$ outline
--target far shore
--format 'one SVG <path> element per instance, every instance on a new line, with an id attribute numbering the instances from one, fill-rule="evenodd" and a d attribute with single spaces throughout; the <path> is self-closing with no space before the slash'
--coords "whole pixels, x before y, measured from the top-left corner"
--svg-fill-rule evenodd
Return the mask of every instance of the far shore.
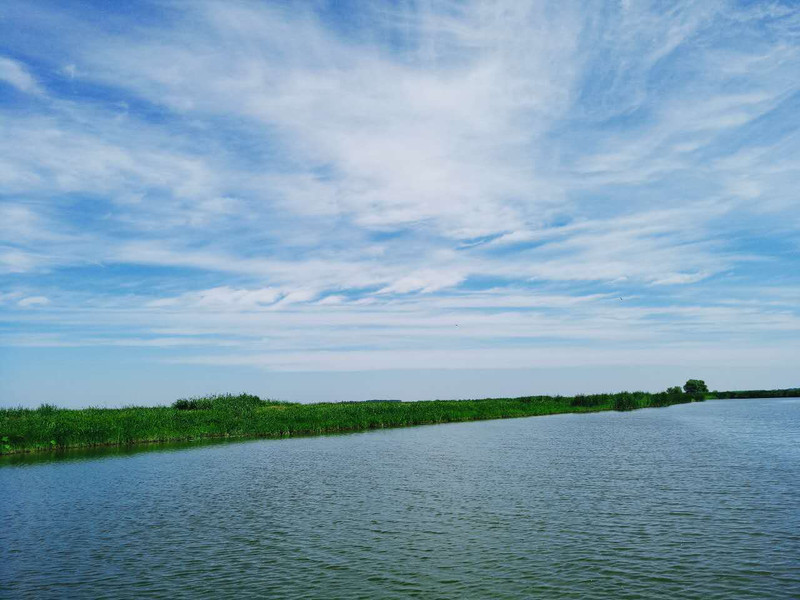
<path id="1" fill-rule="evenodd" d="M 66 409 L 44 404 L 36 409 L 0 409 L 0 455 L 84 448 L 180 442 L 207 439 L 272 438 L 317 435 L 431 424 L 616 410 L 622 411 L 660 407 L 708 399 L 768 397 L 800 397 L 800 389 L 711 392 L 689 388 L 690 380 L 684 388 L 674 387 L 662 392 L 636 392 L 567 396 L 535 396 L 462 400 L 439 400 L 410 402 L 378 401 L 306 404 L 271 401 L 247 394 L 213 396 L 176 401 L 172 406 L 147 407 Z"/>

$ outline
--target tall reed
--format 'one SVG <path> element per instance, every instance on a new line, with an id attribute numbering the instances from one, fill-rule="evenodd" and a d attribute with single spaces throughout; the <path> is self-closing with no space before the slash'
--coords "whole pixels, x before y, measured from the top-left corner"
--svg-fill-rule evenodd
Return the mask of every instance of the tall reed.
<path id="1" fill-rule="evenodd" d="M 0 454 L 81 447 L 233 437 L 275 437 L 342 432 L 452 422 L 606 410 L 629 410 L 691 401 L 690 396 L 673 390 L 654 394 L 643 392 L 623 392 L 615 394 L 580 395 L 573 397 L 549 396 L 464 400 L 442 400 L 411 402 L 381 401 L 305 404 L 271 401 L 248 394 L 212 396 L 177 400 L 172 406 L 143 407 L 63 409 L 47 403 L 36 409 L 0 409 Z"/>

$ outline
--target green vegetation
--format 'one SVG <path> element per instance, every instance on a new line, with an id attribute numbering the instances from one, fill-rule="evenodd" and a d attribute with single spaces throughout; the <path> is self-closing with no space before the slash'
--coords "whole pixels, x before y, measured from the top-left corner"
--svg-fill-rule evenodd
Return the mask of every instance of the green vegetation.
<path id="1" fill-rule="evenodd" d="M 384 401 L 300 404 L 264 400 L 249 394 L 213 396 L 178 400 L 171 406 L 149 407 L 62 409 L 47 403 L 36 409 L 0 409 L 0 454 L 98 446 L 117 446 L 133 444 L 218 438 L 254 437 L 280 437 L 356 431 L 427 424 L 611 410 L 627 411 L 641 408 L 666 406 L 703 399 L 707 394 L 688 384 L 687 392 L 676 386 L 660 393 L 627 392 L 569 397 L 555 396 L 535 396 L 515 398 L 411 402 Z M 720 394 L 733 394 L 738 392 L 714 392 L 707 395 Z"/>
<path id="2" fill-rule="evenodd" d="M 787 388 L 789 389 L 766 390 L 753 390 L 731 391 L 716 391 L 710 392 L 707 396 L 708 398 L 719 399 L 752 398 L 772 398 L 795 397 L 800 397 L 800 388 Z"/>
<path id="3" fill-rule="evenodd" d="M 707 385 L 703 380 L 693 379 L 689 379 L 683 387 L 685 393 L 691 396 L 693 400 L 697 401 L 704 400 L 709 391 Z"/>
<path id="4" fill-rule="evenodd" d="M 577 407 L 594 407 L 600 410 L 607 410 L 611 409 L 619 411 L 633 410 L 641 408 L 665 405 L 692 401 L 682 394 L 668 402 L 664 392 L 655 394 L 644 392 L 621 392 L 612 394 L 578 395 L 571 399 L 570 406 Z"/>

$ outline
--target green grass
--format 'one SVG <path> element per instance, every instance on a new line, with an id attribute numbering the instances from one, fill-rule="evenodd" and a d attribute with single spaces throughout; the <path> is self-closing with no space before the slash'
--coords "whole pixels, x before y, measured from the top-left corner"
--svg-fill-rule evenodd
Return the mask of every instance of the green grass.
<path id="1" fill-rule="evenodd" d="M 707 397 L 711 399 L 761 398 L 772 398 L 795 397 L 800 397 L 800 388 L 789 388 L 785 389 L 765 390 L 717 391 L 708 392 Z"/>
<path id="2" fill-rule="evenodd" d="M 688 402 L 693 401 L 691 396 L 672 388 L 662 393 L 628 392 L 567 397 L 557 396 L 538 396 L 494 399 L 405 402 L 359 402 L 303 404 L 268 401 L 248 394 L 215 396 L 180 400 L 170 406 L 150 407 L 63 409 L 47 404 L 35 409 L 0 409 L 0 454 L 6 454 L 99 446 L 112 446 L 218 438 L 257 437 L 280 437 L 321 434 L 429 424 L 611 410 L 629 410 Z"/>

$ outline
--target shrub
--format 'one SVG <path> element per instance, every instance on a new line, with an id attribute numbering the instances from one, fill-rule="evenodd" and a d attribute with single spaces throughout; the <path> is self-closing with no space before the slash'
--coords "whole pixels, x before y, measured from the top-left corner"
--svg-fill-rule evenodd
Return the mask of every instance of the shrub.
<path id="1" fill-rule="evenodd" d="M 178 410 L 204 410 L 212 408 L 212 399 L 208 397 L 180 399 L 173 403 L 172 407 Z"/>
<path id="2" fill-rule="evenodd" d="M 683 392 L 682 388 L 675 386 L 667 389 L 666 391 L 653 394 L 650 404 L 653 407 L 660 407 L 669 406 L 675 404 L 690 402 L 691 401 L 691 397 Z"/>
<path id="3" fill-rule="evenodd" d="M 231 410 L 240 412 L 244 410 L 250 410 L 257 407 L 276 403 L 264 400 L 257 396 L 249 394 L 241 394 L 237 395 L 227 394 L 184 399 L 180 399 L 173 403 L 172 407 L 178 410 L 222 410 L 226 411 Z"/>
<path id="4" fill-rule="evenodd" d="M 628 393 L 615 394 L 613 408 L 617 411 L 623 411 L 634 410 L 640 407 L 635 395 Z"/>
<path id="5" fill-rule="evenodd" d="M 570 405 L 574 407 L 593 407 L 601 405 L 607 402 L 608 398 L 604 395 L 600 394 L 592 395 L 588 395 L 578 394 L 572 398 Z"/>

